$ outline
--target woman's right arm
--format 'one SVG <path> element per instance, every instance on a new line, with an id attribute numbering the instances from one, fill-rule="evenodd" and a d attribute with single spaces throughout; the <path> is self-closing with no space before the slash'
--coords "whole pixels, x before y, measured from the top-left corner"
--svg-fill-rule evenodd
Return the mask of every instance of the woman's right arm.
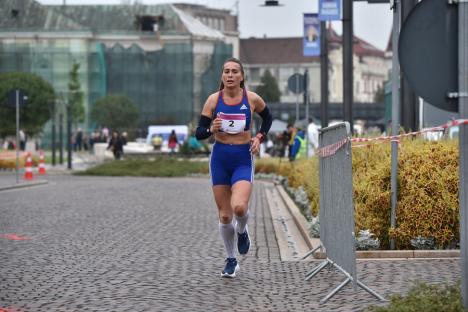
<path id="1" fill-rule="evenodd" d="M 208 139 L 212 134 L 218 131 L 220 126 L 216 118 L 212 126 L 211 124 L 213 112 L 215 108 L 217 99 L 217 93 L 210 95 L 205 103 L 201 113 L 200 119 L 197 127 L 195 135 L 198 140 Z"/>

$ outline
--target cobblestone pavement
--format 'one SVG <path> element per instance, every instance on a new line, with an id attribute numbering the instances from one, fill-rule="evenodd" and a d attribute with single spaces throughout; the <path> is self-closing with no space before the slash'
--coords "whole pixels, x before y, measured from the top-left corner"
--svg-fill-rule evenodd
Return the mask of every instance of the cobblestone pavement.
<path id="1" fill-rule="evenodd" d="M 0 192 L 0 278 L 0 308 L 9 311 L 179 311 L 361 311 L 367 306 L 380 303 L 360 288 L 355 293 L 349 284 L 325 304 L 319 304 L 320 300 L 344 280 L 344 276 L 338 272 L 325 270 L 308 282 L 302 278 L 319 261 L 281 262 L 270 215 L 266 204 L 265 189 L 273 186 L 267 183 L 256 182 L 251 204 L 250 231 L 253 245 L 249 254 L 240 260 L 241 271 L 235 279 L 220 278 L 224 254 L 218 231 L 217 215 L 208 179 L 194 178 L 100 178 L 65 176 L 49 176 L 47 185 Z M 387 260 L 358 262 L 358 276 L 362 282 L 382 295 L 387 296 L 393 292 L 404 292 L 417 280 L 432 282 L 455 282 L 460 276 L 459 259 L 434 259 L 430 260 Z M 30 239 L 22 240 L 10 240 L 3 234 L 13 234 Z"/>

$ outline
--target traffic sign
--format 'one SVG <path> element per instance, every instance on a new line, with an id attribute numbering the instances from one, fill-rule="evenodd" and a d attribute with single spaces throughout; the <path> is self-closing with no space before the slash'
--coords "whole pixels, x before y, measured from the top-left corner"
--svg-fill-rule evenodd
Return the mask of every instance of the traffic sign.
<path id="1" fill-rule="evenodd" d="M 296 73 L 289 77 L 288 82 L 288 89 L 292 92 L 298 94 L 303 92 L 304 90 L 304 77 L 302 74 Z"/>
<path id="2" fill-rule="evenodd" d="M 7 105 L 13 108 L 17 107 L 16 106 L 17 96 L 17 90 L 18 92 L 18 101 L 19 107 L 23 107 L 27 105 L 27 100 L 28 98 L 26 94 L 23 90 L 19 89 L 13 89 L 7 93 Z"/>
<path id="3" fill-rule="evenodd" d="M 458 112 L 458 101 L 449 97 L 450 93 L 458 91 L 458 17 L 457 6 L 448 4 L 447 1 L 435 0 L 426 0 L 418 3 L 409 14 L 402 27 L 399 38 L 398 53 L 402 71 L 415 92 L 430 104 L 439 108 L 454 112 Z"/>

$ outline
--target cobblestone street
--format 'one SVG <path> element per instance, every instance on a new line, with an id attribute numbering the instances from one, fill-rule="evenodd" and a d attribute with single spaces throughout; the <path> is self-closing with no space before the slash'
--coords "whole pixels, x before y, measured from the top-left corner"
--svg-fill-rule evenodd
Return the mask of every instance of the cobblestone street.
<path id="1" fill-rule="evenodd" d="M 0 308 L 9 312 L 72 311 L 361 311 L 370 305 L 379 304 L 376 299 L 361 289 L 354 292 L 352 286 L 348 285 L 325 304 L 318 302 L 346 278 L 339 272 L 324 270 L 310 281 L 304 281 L 304 274 L 320 261 L 281 261 L 270 213 L 265 196 L 265 188 L 273 187 L 271 183 L 256 182 L 251 202 L 251 217 L 249 225 L 253 245 L 248 255 L 240 260 L 241 269 L 236 279 L 222 279 L 219 274 L 224 265 L 224 249 L 218 233 L 217 214 L 208 178 L 98 178 L 58 175 L 48 177 L 49 184 L 0 192 L 0 247 Z M 435 259 L 403 260 L 358 260 L 358 278 L 369 287 L 386 297 L 395 292 L 403 293 L 417 281 L 455 283 L 460 275 L 459 259 Z M 16 234 L 25 240 L 6 239 L 5 234 Z"/>

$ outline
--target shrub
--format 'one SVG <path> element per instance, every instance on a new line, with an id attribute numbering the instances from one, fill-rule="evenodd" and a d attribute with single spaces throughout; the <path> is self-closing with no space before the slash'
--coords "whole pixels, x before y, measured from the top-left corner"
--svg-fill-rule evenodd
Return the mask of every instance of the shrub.
<path id="1" fill-rule="evenodd" d="M 433 237 L 436 245 L 440 248 L 454 246 L 455 242 L 459 240 L 458 201 L 458 155 L 456 141 L 429 141 L 405 139 L 399 148 L 398 163 L 398 181 L 397 226 L 394 230 L 390 230 L 390 183 L 391 171 L 390 144 L 375 145 L 370 148 L 353 148 L 353 176 L 356 216 L 356 232 L 365 229 L 370 229 L 379 239 L 384 247 L 388 247 L 390 237 L 395 238 L 397 249 L 412 248 L 411 241 L 417 237 Z"/>
<path id="2" fill-rule="evenodd" d="M 81 172 L 75 172 L 76 175 L 107 176 L 134 176 L 157 177 L 175 177 L 186 176 L 191 174 L 208 173 L 208 162 L 199 161 L 191 161 L 183 159 L 158 157 L 154 160 L 136 160 L 130 159 L 118 161 L 110 161 Z"/>
<path id="3" fill-rule="evenodd" d="M 16 167 L 16 156 L 15 152 L 0 152 L 0 170 L 14 170 Z M 19 168 L 24 168 L 26 161 L 27 157 L 25 152 L 20 152 L 19 157 Z M 32 155 L 32 166 L 34 167 L 38 166 L 39 161 L 39 157 L 36 155 Z"/>
<path id="4" fill-rule="evenodd" d="M 437 248 L 455 247 L 459 239 L 458 168 L 458 148 L 456 140 L 442 141 L 429 141 L 405 139 L 399 147 L 398 163 L 398 185 L 397 226 L 395 230 L 390 229 L 391 189 L 391 151 L 390 144 L 376 144 L 368 148 L 353 148 L 352 162 L 356 233 L 362 230 L 370 230 L 380 242 L 381 248 L 388 248 L 390 238 L 395 238 L 397 249 L 414 248 L 421 248 L 422 244 L 412 245 L 410 241 L 418 237 L 433 238 Z M 289 186 L 295 188 L 303 187 L 307 194 L 312 215 L 317 217 L 319 206 L 319 180 L 318 157 L 313 157 L 306 160 L 300 160 L 292 163 L 282 162 L 281 166 L 265 165 L 261 169 L 270 172 L 276 170 L 287 177 Z"/>
<path id="5" fill-rule="evenodd" d="M 357 233 L 361 230 L 370 229 L 373 234 L 377 237 L 383 246 L 388 246 L 388 230 L 390 226 L 390 222 L 391 192 L 390 188 L 391 166 L 390 144 L 379 144 L 374 145 L 370 148 L 354 148 L 352 151 L 353 175 L 353 185 L 355 209 L 355 223 L 356 227 L 355 232 Z"/>
<path id="6" fill-rule="evenodd" d="M 403 145 L 399 156 L 399 196 L 397 212 L 397 227 L 392 234 L 400 248 L 407 248 L 411 247 L 410 240 L 419 236 L 434 238 L 436 246 L 443 248 L 454 246 L 459 239 L 459 211 L 458 190 L 459 186 L 458 163 L 458 146 L 455 140 L 434 142 L 417 140 Z"/>
<path id="7" fill-rule="evenodd" d="M 307 195 L 309 202 L 309 208 L 313 216 L 318 216 L 319 198 L 319 187 L 318 164 L 318 159 L 315 157 L 306 160 L 302 159 L 292 162 L 284 158 L 265 158 L 256 160 L 255 165 L 255 169 L 256 173 L 268 174 L 269 173 L 275 173 L 278 175 L 288 177 L 287 186 L 293 189 L 298 189 L 303 188 Z M 305 213 L 307 217 L 310 213 Z"/>
<path id="8" fill-rule="evenodd" d="M 366 310 L 370 312 L 438 312 L 442 311 L 447 312 L 463 312 L 468 310 L 464 310 L 462 305 L 459 285 L 449 286 L 451 285 L 431 285 L 420 283 L 410 289 L 409 293 L 405 296 L 397 295 L 393 295 L 389 305 L 385 307 L 372 307 Z"/>

